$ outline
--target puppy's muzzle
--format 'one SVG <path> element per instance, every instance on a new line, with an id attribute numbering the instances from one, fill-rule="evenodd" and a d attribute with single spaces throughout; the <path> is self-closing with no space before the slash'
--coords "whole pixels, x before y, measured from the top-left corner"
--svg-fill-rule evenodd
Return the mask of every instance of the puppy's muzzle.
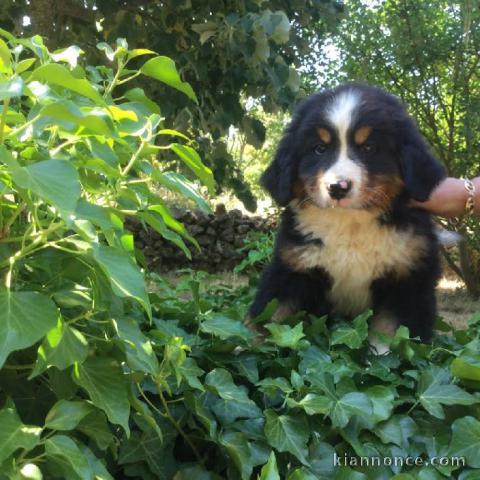
<path id="1" fill-rule="evenodd" d="M 327 184 L 327 190 L 330 197 L 335 200 L 340 200 L 346 197 L 352 188 L 352 182 L 349 180 L 341 180 L 335 183 L 331 183 Z"/>

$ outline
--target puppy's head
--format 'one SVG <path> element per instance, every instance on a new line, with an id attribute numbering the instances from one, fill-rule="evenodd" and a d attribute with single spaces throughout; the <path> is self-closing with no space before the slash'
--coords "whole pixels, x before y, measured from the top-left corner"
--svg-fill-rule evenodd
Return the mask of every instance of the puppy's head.
<path id="1" fill-rule="evenodd" d="M 277 203 L 283 206 L 295 199 L 302 203 L 308 201 L 321 208 L 330 207 L 387 210 L 394 198 L 405 192 L 413 199 L 424 201 L 445 175 L 444 169 L 429 151 L 413 120 L 409 117 L 400 101 L 395 97 L 377 88 L 359 85 L 346 85 L 333 90 L 314 95 L 300 105 L 285 133 L 272 163 L 264 173 L 261 182 Z"/>

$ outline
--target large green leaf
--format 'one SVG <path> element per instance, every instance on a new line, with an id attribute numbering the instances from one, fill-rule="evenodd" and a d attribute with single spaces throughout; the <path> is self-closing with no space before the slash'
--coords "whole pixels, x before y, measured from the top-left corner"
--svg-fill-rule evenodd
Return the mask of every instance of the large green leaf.
<path id="1" fill-rule="evenodd" d="M 175 143 L 171 145 L 171 149 L 176 153 L 185 164 L 208 189 L 211 194 L 214 194 L 215 188 L 215 181 L 211 169 L 204 165 L 198 153 L 192 148 L 185 145 Z"/>
<path id="2" fill-rule="evenodd" d="M 474 468 L 480 468 L 480 458 L 479 454 L 480 446 L 480 422 L 476 419 L 470 416 L 468 416 L 455 420 L 452 425 L 452 438 L 448 454 L 451 457 L 465 457 L 467 465 L 468 465 Z"/>
<path id="3" fill-rule="evenodd" d="M 276 459 L 274 452 L 272 451 L 269 458 L 268 462 L 263 466 L 260 474 L 257 480 L 280 480 L 280 477 L 278 471 Z"/>
<path id="4" fill-rule="evenodd" d="M 59 400 L 50 410 L 45 420 L 45 427 L 54 430 L 73 430 L 85 416 L 94 411 L 94 407 L 90 404 L 84 401 L 77 401 Z"/>
<path id="5" fill-rule="evenodd" d="M 6 407 L 0 411 L 0 464 L 18 449 L 22 448 L 28 451 L 34 448 L 39 442 L 42 429 L 38 427 L 28 426 L 23 424 L 14 408 Z"/>
<path id="6" fill-rule="evenodd" d="M 76 442 L 69 437 L 62 435 L 54 435 L 53 437 L 49 438 L 45 441 L 45 450 L 47 458 L 51 458 L 54 462 L 58 464 L 64 475 L 69 475 L 63 478 L 71 478 L 72 474 L 77 476 L 83 480 L 93 480 L 94 476 L 91 466 L 87 458 L 80 449 Z"/>
<path id="7" fill-rule="evenodd" d="M 261 411 L 255 403 L 249 398 L 245 387 L 236 385 L 233 381 L 232 375 L 226 369 L 213 369 L 205 378 L 204 383 L 207 388 L 217 394 L 221 398 L 214 402 L 212 409 L 217 417 L 224 423 L 230 423 L 239 418 L 255 418 L 261 416 Z"/>
<path id="8" fill-rule="evenodd" d="M 303 464 L 308 464 L 306 457 L 308 453 L 306 445 L 310 435 L 308 423 L 303 415 L 298 415 L 294 416 L 288 415 L 278 415 L 272 410 L 265 410 L 266 421 L 265 428 L 265 435 L 270 445 L 280 452 L 289 452 L 299 459 Z"/>
<path id="9" fill-rule="evenodd" d="M 141 331 L 137 322 L 133 319 L 119 318 L 114 320 L 118 336 L 122 340 L 126 353 L 128 365 L 134 370 L 148 373 L 154 376 L 158 374 L 159 364 L 157 358 L 154 352 L 150 341 Z"/>
<path id="10" fill-rule="evenodd" d="M 475 380 L 480 380 L 480 354 L 472 352 L 467 352 L 454 359 L 451 364 L 451 368 L 452 374 L 462 379 Z"/>
<path id="11" fill-rule="evenodd" d="M 408 448 L 411 437 L 418 432 L 418 428 L 414 421 L 409 417 L 405 415 L 394 415 L 387 420 L 379 424 L 375 427 L 374 431 L 381 439 L 385 443 L 393 443 L 403 448 Z"/>
<path id="12" fill-rule="evenodd" d="M 102 97 L 88 80 L 75 78 L 67 68 L 58 64 L 50 63 L 39 67 L 33 71 L 29 78 L 29 81 L 36 80 L 47 84 L 61 87 L 67 89 L 91 99 L 98 105 L 104 105 L 105 103 Z"/>
<path id="13" fill-rule="evenodd" d="M 129 430 L 128 420 L 129 420 L 130 405 L 128 400 L 126 380 L 121 367 L 111 358 L 94 357 L 88 359 L 82 364 L 76 364 L 74 369 L 73 376 L 75 382 L 87 391 L 93 404 L 105 412 L 110 422 L 121 425 L 128 434 Z"/>
<path id="14" fill-rule="evenodd" d="M 144 278 L 139 268 L 125 252 L 113 247 L 98 244 L 93 246 L 93 254 L 94 258 L 106 275 L 110 283 L 115 294 L 121 297 L 128 298 L 133 298 L 139 302 L 144 308 L 151 318 L 151 308 L 145 284 Z"/>
<path id="15" fill-rule="evenodd" d="M 247 440 L 248 437 L 243 432 L 236 432 L 226 431 L 219 439 L 219 441 L 226 449 L 240 473 L 242 480 L 251 480 L 252 471 L 254 467 L 265 462 L 268 457 L 268 450 L 263 446 Z"/>
<path id="16" fill-rule="evenodd" d="M 49 202 L 61 212 L 63 212 L 67 215 L 73 214 L 80 195 L 81 188 L 78 173 L 74 166 L 69 161 L 52 159 L 42 161 L 23 167 L 11 155 L 4 146 L 0 146 L 0 160 L 7 164 L 11 172 L 13 180 L 21 188 L 30 190 L 39 196 L 40 198 Z"/>
<path id="17" fill-rule="evenodd" d="M 222 398 L 229 400 L 234 400 L 255 405 L 254 402 L 248 398 L 246 388 L 235 385 L 231 373 L 224 369 L 217 368 L 211 371 L 205 378 L 205 384 L 212 390 Z"/>
<path id="18" fill-rule="evenodd" d="M 113 435 L 106 417 L 102 410 L 94 410 L 83 418 L 79 423 L 77 427 L 77 430 L 83 433 L 96 443 L 97 446 L 102 450 L 106 450 L 112 443 L 114 439 Z"/>
<path id="19" fill-rule="evenodd" d="M 211 211 L 210 207 L 206 201 L 198 191 L 197 187 L 180 173 L 174 172 L 162 172 L 157 170 L 152 173 L 155 180 L 170 190 L 180 194 L 192 201 L 200 208 L 204 211 L 210 213 Z"/>
<path id="20" fill-rule="evenodd" d="M 286 347 L 294 349 L 299 347 L 298 346 L 299 341 L 306 335 L 303 332 L 303 324 L 299 323 L 292 328 L 288 325 L 284 325 L 276 323 L 271 323 L 266 325 L 266 328 L 270 331 L 271 335 L 271 340 L 276 344 L 281 347 Z"/>
<path id="21" fill-rule="evenodd" d="M 41 373 L 49 366 L 54 366 L 61 370 L 65 369 L 76 362 L 82 363 L 86 358 L 88 353 L 88 342 L 82 333 L 78 330 L 70 326 L 63 321 L 59 319 L 56 327 L 48 332 L 38 350 L 36 365 L 30 377 L 30 379 Z"/>
<path id="22" fill-rule="evenodd" d="M 331 341 L 331 345 L 342 344 L 346 344 L 349 348 L 356 349 L 360 348 L 367 337 L 368 333 L 368 328 L 367 319 L 373 314 L 369 311 L 354 319 L 351 326 L 344 325 L 337 328 L 332 332 Z"/>
<path id="23" fill-rule="evenodd" d="M 190 84 L 182 81 L 179 75 L 173 60 L 165 56 L 159 56 L 150 59 L 144 63 L 140 70 L 143 74 L 158 80 L 184 93 L 198 104 L 196 96 Z"/>
<path id="24" fill-rule="evenodd" d="M 362 417 L 371 415 L 372 411 L 372 405 L 370 400 L 366 394 L 359 392 L 350 392 L 333 402 L 333 406 L 330 414 L 333 425 L 342 428 L 346 426 L 352 416 Z"/>
<path id="25" fill-rule="evenodd" d="M 38 114 L 44 117 L 50 117 L 56 120 L 66 121 L 86 128 L 90 133 L 94 133 L 100 135 L 113 136 L 113 132 L 109 127 L 106 120 L 108 118 L 107 114 L 103 114 L 97 110 L 95 111 L 82 110 L 73 102 L 64 101 L 61 102 L 50 104 L 42 108 L 42 110 Z"/>
<path id="26" fill-rule="evenodd" d="M 4 289 L 0 289 L 0 367 L 3 365 L 8 355 L 13 351 L 19 350 L 30 346 L 39 340 L 51 329 L 56 326 L 57 318 L 57 311 L 54 303 L 47 297 L 37 292 L 16 292 Z"/>
<path id="27" fill-rule="evenodd" d="M 250 339 L 255 335 L 240 321 L 231 319 L 221 314 L 214 314 L 209 318 L 202 322 L 200 329 L 204 332 L 218 337 L 224 340 L 229 338 L 236 337 L 246 340 Z"/>
<path id="28" fill-rule="evenodd" d="M 187 258 L 191 259 L 191 253 L 185 244 L 181 236 L 169 229 L 165 223 L 162 217 L 154 213 L 146 212 L 140 212 L 139 217 L 144 220 L 156 231 L 164 238 L 168 240 L 173 243 L 183 251 Z"/>
<path id="29" fill-rule="evenodd" d="M 418 387 L 418 397 L 423 407 L 432 415 L 441 419 L 445 418 L 445 414 L 441 405 L 470 405 L 480 402 L 477 398 L 455 385 L 448 383 L 450 379 L 450 374 L 448 370 L 437 367 L 433 367 L 423 372 L 419 380 Z"/>
<path id="30" fill-rule="evenodd" d="M 20 97 L 23 93 L 24 87 L 24 83 L 22 78 L 18 76 L 14 76 L 7 81 L 0 81 L 0 100 L 3 100 L 16 97 Z"/>
<path id="31" fill-rule="evenodd" d="M 332 399 L 313 393 L 308 393 L 304 398 L 297 402 L 288 398 L 288 404 L 294 407 L 298 407 L 303 408 L 307 415 L 323 414 L 327 414 L 330 412 L 332 405 Z"/>

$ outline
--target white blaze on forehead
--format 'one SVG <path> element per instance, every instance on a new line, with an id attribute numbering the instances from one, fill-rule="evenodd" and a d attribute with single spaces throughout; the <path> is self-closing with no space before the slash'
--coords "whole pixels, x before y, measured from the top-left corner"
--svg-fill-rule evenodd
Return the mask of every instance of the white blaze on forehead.
<path id="1" fill-rule="evenodd" d="M 359 194 L 359 187 L 362 177 L 362 169 L 357 163 L 352 161 L 348 156 L 347 145 L 347 133 L 352 123 L 355 111 L 360 104 L 361 100 L 359 93 L 352 89 L 349 89 L 334 97 L 327 111 L 327 118 L 332 125 L 337 131 L 339 142 L 339 155 L 337 160 L 325 173 L 323 179 L 326 184 L 331 183 L 335 183 L 342 179 L 352 180 L 353 184 L 352 194 L 355 196 Z"/>
<path id="2" fill-rule="evenodd" d="M 341 143 L 346 145 L 346 136 L 348 129 L 352 122 L 353 114 L 355 110 L 360 104 L 360 98 L 359 93 L 354 90 L 346 90 L 339 95 L 334 97 L 331 104 L 328 109 L 327 114 L 328 119 L 337 130 Z"/>

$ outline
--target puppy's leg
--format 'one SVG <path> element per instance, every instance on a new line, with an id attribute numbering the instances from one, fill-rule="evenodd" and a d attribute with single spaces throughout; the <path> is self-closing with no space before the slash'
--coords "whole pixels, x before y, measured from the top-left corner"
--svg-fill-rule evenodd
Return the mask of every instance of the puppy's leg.
<path id="1" fill-rule="evenodd" d="M 422 275 L 423 272 L 417 272 L 408 277 L 400 280 L 387 282 L 383 281 L 381 290 L 379 288 L 374 296 L 374 311 L 381 312 L 388 312 L 397 321 L 398 325 L 404 325 L 408 327 L 412 338 L 419 337 L 424 342 L 430 341 L 433 333 L 433 327 L 436 316 L 436 306 L 435 291 L 436 279 L 428 275 Z"/>
<path id="2" fill-rule="evenodd" d="M 269 302 L 274 299 L 278 300 L 280 305 L 270 321 L 280 322 L 287 316 L 300 310 L 304 310 L 309 313 L 320 316 L 328 313 L 328 303 L 325 296 L 328 285 L 328 279 L 325 273 L 321 271 L 294 272 L 279 259 L 275 258 L 263 273 L 255 299 L 249 311 L 249 319 L 254 318 L 261 314 Z"/>
<path id="3" fill-rule="evenodd" d="M 390 351 L 389 346 L 382 342 L 381 335 L 393 336 L 398 326 L 398 322 L 392 314 L 384 310 L 384 311 L 376 313 L 372 318 L 369 324 L 369 335 L 368 339 L 370 344 L 378 355 L 382 355 Z"/>

